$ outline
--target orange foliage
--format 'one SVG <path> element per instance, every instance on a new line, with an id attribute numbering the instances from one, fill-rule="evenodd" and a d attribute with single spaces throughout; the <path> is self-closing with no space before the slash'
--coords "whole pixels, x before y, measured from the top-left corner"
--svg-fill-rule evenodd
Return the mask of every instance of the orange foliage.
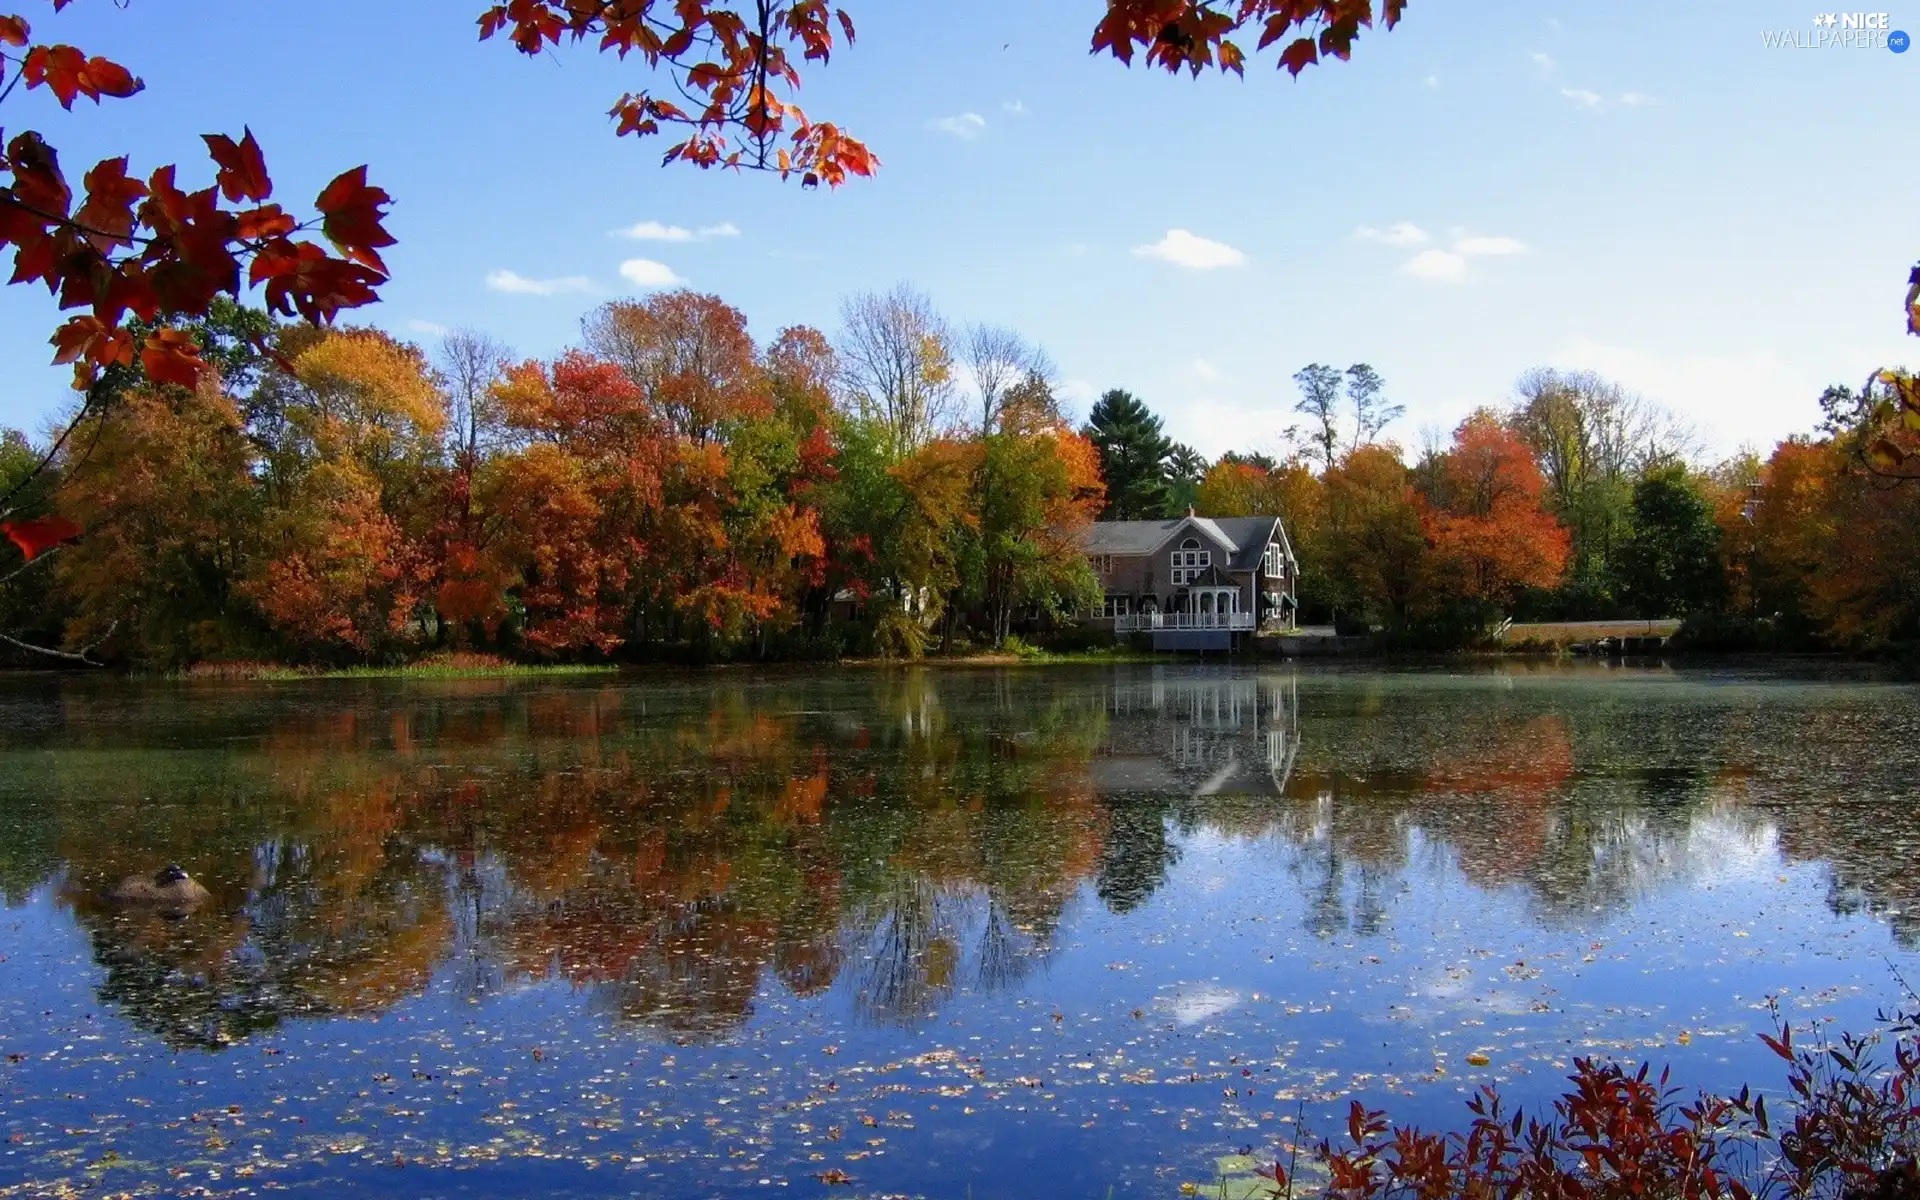
<path id="1" fill-rule="evenodd" d="M 605 305 L 587 320 L 587 342 L 600 357 L 618 367 L 645 398 L 645 402 L 673 435 L 702 445 L 717 438 L 728 423 L 771 415 L 772 405 L 743 313 L 715 296 L 682 289 L 653 295 L 642 301 L 623 301 Z"/>
<path id="2" fill-rule="evenodd" d="M 1437 484 L 1420 517 L 1436 557 L 1435 570 L 1450 594 L 1500 602 L 1522 586 L 1549 587 L 1557 582 L 1565 565 L 1570 544 L 1567 533 L 1544 507 L 1546 484 L 1526 443 L 1485 410 L 1475 413 L 1456 430 L 1452 447 L 1442 456 Z"/>
<path id="3" fill-rule="evenodd" d="M 1561 716 L 1547 714 L 1498 734 L 1492 745 L 1461 746 L 1453 762 L 1435 767 L 1428 776 L 1425 791 L 1481 799 L 1487 807 L 1447 814 L 1447 832 L 1455 846 L 1463 874 L 1482 887 L 1524 878 L 1547 844 L 1549 805 L 1566 787 L 1575 772 L 1570 730 Z"/>

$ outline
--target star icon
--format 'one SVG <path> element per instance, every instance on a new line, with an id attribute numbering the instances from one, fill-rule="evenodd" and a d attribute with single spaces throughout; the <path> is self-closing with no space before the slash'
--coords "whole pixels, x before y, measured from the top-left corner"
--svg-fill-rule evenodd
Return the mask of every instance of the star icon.
<path id="1" fill-rule="evenodd" d="M 1837 21 L 1836 17 L 1831 13 L 1824 13 L 1816 15 L 1813 22 L 1816 26 L 1832 27 Z"/>

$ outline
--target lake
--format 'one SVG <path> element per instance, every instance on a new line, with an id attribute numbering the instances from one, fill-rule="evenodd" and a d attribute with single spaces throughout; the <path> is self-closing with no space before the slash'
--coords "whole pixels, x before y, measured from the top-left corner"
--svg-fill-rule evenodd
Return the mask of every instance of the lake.
<path id="1" fill-rule="evenodd" d="M 1486 1082 L 1527 1104 L 1552 1099 L 1576 1055 L 1670 1064 L 1684 1086 L 1779 1085 L 1778 1062 L 1755 1040 L 1775 1002 L 1791 1020 L 1862 1029 L 1920 973 L 1920 689 L 1857 677 L 1583 666 L 1406 672 L 1171 666 L 674 674 L 540 680 L 198 684 L 17 677 L 0 689 L 0 1193 L 250 1194 L 277 1188 L 390 1195 L 1178 1196 L 1186 1182 L 1239 1195 L 1296 1133 L 1337 1134 L 1350 1097 L 1427 1126 L 1463 1124 L 1463 1099 Z M 184 915 L 114 904 L 107 892 L 175 861 L 212 892 Z"/>

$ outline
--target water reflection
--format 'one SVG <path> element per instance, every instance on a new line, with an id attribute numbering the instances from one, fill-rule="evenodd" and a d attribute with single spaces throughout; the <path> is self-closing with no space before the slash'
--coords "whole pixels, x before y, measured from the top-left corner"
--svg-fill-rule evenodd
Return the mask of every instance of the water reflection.
<path id="1" fill-rule="evenodd" d="M 1478 894 L 1517 893 L 1543 928 L 1632 904 L 1659 889 L 1757 870 L 1780 855 L 1830 863 L 1832 910 L 1873 912 L 1916 945 L 1915 818 L 1902 799 L 1913 751 L 1877 747 L 1814 778 L 1786 732 L 1804 711 L 1773 712 L 1737 694 L 1676 696 L 1657 687 L 1528 686 L 1525 678 L 1371 679 L 1168 667 L 1050 675 L 907 672 L 806 680 L 555 688 L 505 685 L 92 693 L 73 685 L 8 701 L 16 710 L 1 807 L 0 893 L 11 906 L 48 887 L 88 937 L 106 1003 L 175 1047 L 220 1048 L 294 1018 L 378 1011 L 435 986 L 478 999 L 537 981 L 565 981 L 604 1019 L 683 1043 L 732 1039 L 770 998 L 846 994 L 848 1010 L 876 1026 L 922 1028 L 961 994 L 1016 989 L 1053 960 L 1083 900 L 1122 917 L 1150 907 L 1195 837 L 1258 840 L 1298 893 L 1303 927 L 1320 938 L 1388 935 L 1411 877 L 1453 872 Z M 213 891 L 211 900 L 180 920 L 117 908 L 103 898 L 116 879 L 178 860 Z M 1848 803 L 1807 803 L 1813 787 L 1843 788 Z"/>

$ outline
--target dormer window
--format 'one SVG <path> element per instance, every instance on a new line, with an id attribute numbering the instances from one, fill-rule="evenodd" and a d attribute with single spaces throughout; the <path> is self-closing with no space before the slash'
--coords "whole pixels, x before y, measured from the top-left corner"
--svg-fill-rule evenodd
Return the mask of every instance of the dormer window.
<path id="1" fill-rule="evenodd" d="M 1210 566 L 1210 551 L 1201 548 L 1201 541 L 1189 536 L 1181 542 L 1179 547 L 1170 554 L 1171 580 L 1174 586 L 1183 586 L 1189 583 Z"/>

